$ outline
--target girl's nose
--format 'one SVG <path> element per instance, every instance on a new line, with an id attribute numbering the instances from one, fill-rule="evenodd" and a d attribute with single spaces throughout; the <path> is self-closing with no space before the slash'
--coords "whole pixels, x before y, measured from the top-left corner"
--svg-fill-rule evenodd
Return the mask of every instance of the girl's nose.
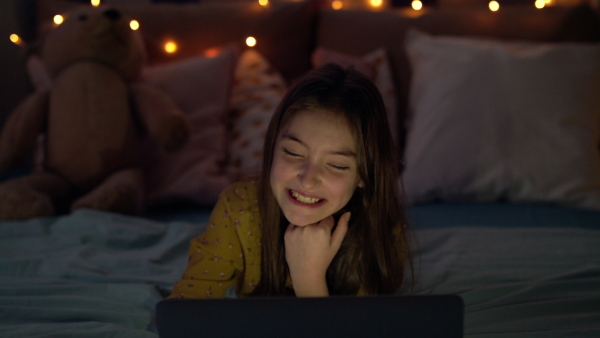
<path id="1" fill-rule="evenodd" d="M 298 177 L 303 188 L 309 190 L 315 187 L 319 184 L 321 180 L 320 176 L 320 171 L 319 167 L 315 165 L 310 163 L 306 163 L 301 169 L 298 175 Z"/>

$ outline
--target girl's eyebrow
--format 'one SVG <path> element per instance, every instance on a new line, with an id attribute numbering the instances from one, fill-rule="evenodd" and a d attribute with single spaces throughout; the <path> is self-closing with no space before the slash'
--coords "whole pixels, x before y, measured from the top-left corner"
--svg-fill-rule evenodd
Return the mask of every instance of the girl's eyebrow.
<path id="1" fill-rule="evenodd" d="M 330 152 L 330 154 L 335 155 L 339 155 L 349 157 L 356 157 L 356 155 L 353 151 L 349 150 L 337 150 L 339 151 L 334 151 Z M 308 148 L 307 144 L 295 136 L 290 134 L 284 134 L 283 136 L 282 134 L 282 139 L 287 139 L 298 143 L 307 148 Z"/>

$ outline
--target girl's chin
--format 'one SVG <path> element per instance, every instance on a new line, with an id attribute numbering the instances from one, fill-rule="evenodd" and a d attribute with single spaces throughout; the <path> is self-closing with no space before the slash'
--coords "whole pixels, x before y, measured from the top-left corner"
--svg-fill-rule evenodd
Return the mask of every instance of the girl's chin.
<path id="1" fill-rule="evenodd" d="M 321 221 L 324 217 L 323 218 L 319 217 L 305 217 L 289 216 L 291 217 L 286 216 L 286 220 L 287 219 L 289 223 L 296 225 L 294 226 L 304 227 L 310 225 L 315 224 Z"/>

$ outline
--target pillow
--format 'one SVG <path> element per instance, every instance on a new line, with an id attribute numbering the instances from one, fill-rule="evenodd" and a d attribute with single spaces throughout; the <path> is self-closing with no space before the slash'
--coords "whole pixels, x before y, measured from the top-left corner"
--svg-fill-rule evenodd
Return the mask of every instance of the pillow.
<path id="1" fill-rule="evenodd" d="M 600 45 L 568 43 L 556 44 L 511 43 L 490 40 L 447 37 L 434 37 L 418 31 L 409 31 L 406 46 L 412 69 L 410 100 L 411 119 L 408 126 L 403 183 L 410 202 L 426 202 L 438 199 L 452 201 L 492 201 L 503 199 L 513 202 L 552 202 L 570 206 L 600 209 Z"/>
<path id="2" fill-rule="evenodd" d="M 182 199 L 205 205 L 215 204 L 219 194 L 230 182 L 225 173 L 223 166 L 226 159 L 226 127 L 229 104 L 229 97 L 236 55 L 235 48 L 228 47 L 215 57 L 197 57 L 145 69 L 142 78 L 161 89 L 171 96 L 187 116 L 191 124 L 191 138 L 184 148 L 174 153 L 168 153 L 156 147 L 148 147 L 144 167 L 148 184 L 148 204 L 163 203 Z"/>
<path id="3" fill-rule="evenodd" d="M 393 139 L 396 145 L 398 145 L 399 129 L 395 91 L 391 70 L 389 63 L 387 54 L 384 48 L 379 48 L 362 57 L 357 57 L 346 54 L 323 47 L 317 47 L 312 55 L 312 65 L 316 68 L 328 63 L 336 63 L 343 67 L 354 66 L 355 69 L 370 79 L 378 89 L 382 97 L 387 113 L 390 130 Z"/>
<path id="4" fill-rule="evenodd" d="M 261 54 L 254 49 L 247 49 L 240 55 L 235 72 L 235 78 L 231 94 L 232 120 L 232 133 L 229 145 L 229 159 L 228 172 L 235 179 L 239 179 L 260 173 L 262 163 L 264 139 L 271 118 L 287 89 L 285 81 L 279 72 L 273 68 Z"/>

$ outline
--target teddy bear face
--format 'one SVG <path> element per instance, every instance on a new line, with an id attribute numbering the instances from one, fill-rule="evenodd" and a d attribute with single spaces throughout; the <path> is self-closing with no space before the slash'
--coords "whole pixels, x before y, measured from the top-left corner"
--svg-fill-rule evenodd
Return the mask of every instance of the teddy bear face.
<path id="1" fill-rule="evenodd" d="M 131 80 L 139 76 L 145 57 L 143 41 L 139 33 L 130 28 L 130 19 L 116 9 L 99 7 L 83 7 L 66 14 L 64 22 L 50 31 L 44 41 L 42 49 L 42 58 L 50 74 L 54 77 L 63 69 L 79 61 L 96 61 L 114 69 L 127 79 Z"/>

